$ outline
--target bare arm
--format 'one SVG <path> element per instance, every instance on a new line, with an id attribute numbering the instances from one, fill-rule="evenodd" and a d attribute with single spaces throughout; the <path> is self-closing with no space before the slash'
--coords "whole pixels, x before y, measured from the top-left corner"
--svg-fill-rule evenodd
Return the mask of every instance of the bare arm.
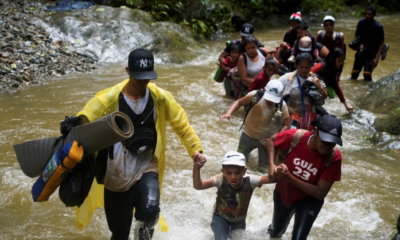
<path id="1" fill-rule="evenodd" d="M 289 129 L 290 129 L 290 119 L 289 117 L 285 119 L 283 119 L 282 124 L 282 129 L 279 131 L 281 132 L 285 131 Z"/>
<path id="2" fill-rule="evenodd" d="M 281 180 L 285 180 L 291 183 L 298 188 L 309 195 L 321 200 L 323 200 L 326 196 L 330 190 L 334 182 L 332 181 L 327 181 L 320 179 L 316 185 L 302 181 L 294 176 L 288 171 L 282 172 L 276 171 L 275 173 L 277 178 Z"/>
<path id="3" fill-rule="evenodd" d="M 229 57 L 229 53 L 224 51 L 222 51 L 219 57 L 219 61 L 222 66 L 223 61 L 225 60 L 228 55 Z"/>
<path id="4" fill-rule="evenodd" d="M 275 55 L 275 57 L 279 64 L 284 64 L 285 62 L 281 57 L 281 55 L 283 52 L 284 51 L 287 49 L 287 44 L 286 42 L 282 42 L 280 45 L 279 49 L 278 50 Z"/>
<path id="5" fill-rule="evenodd" d="M 276 138 L 276 134 L 265 140 L 266 141 L 264 147 L 266 147 L 268 151 L 269 157 L 269 170 L 268 174 L 271 179 L 272 177 L 272 181 L 275 181 L 274 174 L 276 166 L 275 164 L 275 160 L 277 152 L 274 146 L 274 142 Z"/>
<path id="6" fill-rule="evenodd" d="M 207 189 L 213 187 L 213 185 L 211 179 L 202 180 L 200 174 L 200 172 L 201 166 L 197 166 L 196 163 L 193 166 L 193 186 L 196 190 L 200 190 Z"/>
<path id="7" fill-rule="evenodd" d="M 268 176 L 261 176 L 260 184 L 263 185 L 263 184 L 267 184 L 276 182 L 275 179 L 272 178 Z"/>
<path id="8" fill-rule="evenodd" d="M 254 80 L 254 79 L 248 77 L 247 68 L 244 61 L 244 57 L 242 54 L 239 58 L 237 66 L 240 78 L 241 78 L 243 84 L 247 86 L 251 86 L 251 85 Z"/>
<path id="9" fill-rule="evenodd" d="M 318 90 L 318 91 L 322 96 L 325 100 L 326 99 L 328 95 L 327 96 L 327 92 L 326 88 L 323 87 L 319 79 L 315 77 L 312 80 L 312 81 L 316 86 Z"/>
<path id="10" fill-rule="evenodd" d="M 371 62 L 372 66 L 372 68 L 376 68 L 376 67 L 378 64 L 380 56 L 383 50 L 384 44 L 383 40 L 379 47 L 378 53 L 376 54 L 375 59 Z"/>
<path id="11" fill-rule="evenodd" d="M 233 102 L 232 104 L 226 113 L 220 117 L 220 121 L 226 118 L 231 122 L 232 122 L 232 114 L 238 109 L 242 106 L 249 104 L 251 100 L 251 97 L 249 100 L 246 96 L 244 97 L 239 99 Z"/>

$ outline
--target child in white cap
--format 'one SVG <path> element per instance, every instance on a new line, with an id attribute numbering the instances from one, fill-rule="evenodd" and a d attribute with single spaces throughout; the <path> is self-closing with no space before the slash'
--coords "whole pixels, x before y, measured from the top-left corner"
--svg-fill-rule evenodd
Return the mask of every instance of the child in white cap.
<path id="1" fill-rule="evenodd" d="M 233 151 L 226 153 L 222 161 L 222 166 L 221 173 L 206 180 L 202 180 L 200 174 L 200 170 L 204 163 L 202 162 L 195 162 L 193 168 L 193 187 L 198 190 L 207 189 L 213 187 L 218 187 L 216 202 L 212 219 L 211 226 L 216 240 L 224 240 L 229 237 L 231 231 L 246 228 L 246 217 L 251 197 L 255 188 L 259 187 L 263 184 L 273 183 L 275 181 L 267 176 L 262 176 L 250 174 L 246 174 L 246 159 L 242 153 Z"/>

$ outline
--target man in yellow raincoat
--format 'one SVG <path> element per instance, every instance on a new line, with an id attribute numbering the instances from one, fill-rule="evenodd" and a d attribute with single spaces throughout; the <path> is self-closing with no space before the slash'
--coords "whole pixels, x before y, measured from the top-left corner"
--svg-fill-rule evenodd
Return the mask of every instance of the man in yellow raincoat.
<path id="1" fill-rule="evenodd" d="M 196 133 L 189 123 L 184 110 L 175 100 L 170 93 L 150 83 L 150 79 L 157 79 L 157 74 L 154 70 L 154 56 L 147 50 L 138 48 L 132 51 L 129 56 L 127 71 L 129 78 L 121 83 L 97 93 L 76 116 L 86 116 L 90 122 L 116 111 L 121 111 L 127 114 L 134 124 L 134 135 L 125 141 L 117 143 L 106 150 L 107 168 L 104 180 L 104 187 L 98 184 L 95 178 L 90 192 L 82 206 L 78 208 L 76 221 L 78 229 L 82 230 L 88 223 L 97 207 L 104 207 L 109 228 L 112 233 L 112 239 L 128 239 L 134 213 L 136 221 L 139 221 L 138 239 L 151 239 L 154 231 L 154 226 L 159 220 L 163 231 L 168 230 L 164 218 L 159 219 L 159 202 L 165 164 L 166 134 L 166 122 L 170 123 L 173 130 L 178 136 L 192 158 L 202 164 L 206 161 L 202 153 L 202 145 Z"/>

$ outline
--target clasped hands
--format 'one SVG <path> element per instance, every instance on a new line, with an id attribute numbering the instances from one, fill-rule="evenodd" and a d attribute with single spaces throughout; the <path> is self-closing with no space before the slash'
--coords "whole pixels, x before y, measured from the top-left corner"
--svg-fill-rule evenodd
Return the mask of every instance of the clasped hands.
<path id="1" fill-rule="evenodd" d="M 274 168 L 273 176 L 279 181 L 282 180 L 287 180 L 290 176 L 291 175 L 286 165 L 286 164 L 283 164 L 283 163 L 278 166 Z"/>
<path id="2" fill-rule="evenodd" d="M 194 162 L 194 166 L 199 169 L 203 167 L 206 162 L 207 161 L 205 156 L 203 154 L 199 152 L 195 152 L 192 156 L 192 158 Z"/>

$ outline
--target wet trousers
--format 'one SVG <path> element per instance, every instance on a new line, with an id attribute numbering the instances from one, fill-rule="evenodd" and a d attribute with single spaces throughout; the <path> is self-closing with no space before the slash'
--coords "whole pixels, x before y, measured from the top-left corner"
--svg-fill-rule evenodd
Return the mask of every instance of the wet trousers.
<path id="1" fill-rule="evenodd" d="M 355 55 L 355 58 L 351 75 L 352 80 L 353 79 L 357 79 L 362 69 L 363 68 L 364 68 L 363 77 L 364 75 L 364 80 L 369 81 L 373 80 L 372 79 L 372 74 L 373 70 L 371 62 L 372 62 L 375 57 L 376 54 L 372 52 L 366 52 L 358 53 L 358 51 Z"/>
<path id="2" fill-rule="evenodd" d="M 213 214 L 211 225 L 211 227 L 214 233 L 214 236 L 215 240 L 227 240 L 230 235 L 231 232 L 235 230 L 239 230 L 240 229 L 245 230 L 246 226 L 245 222 L 242 224 L 238 226 L 237 225 L 233 225 L 232 223 L 216 214 Z"/>
<path id="3" fill-rule="evenodd" d="M 132 223 L 133 215 L 133 208 L 135 208 L 135 220 L 144 222 L 148 228 L 154 231 L 154 227 L 158 220 L 160 211 L 159 204 L 160 195 L 158 173 L 154 172 L 148 172 L 143 174 L 142 178 L 126 192 L 114 192 L 104 188 L 104 207 L 109 228 L 112 233 L 112 239 L 124 240 L 129 239 L 129 235 Z"/>
<path id="4" fill-rule="evenodd" d="M 282 202 L 279 192 L 275 188 L 273 197 L 274 203 L 274 211 L 273 215 L 272 224 L 268 227 L 268 231 L 271 237 L 275 238 L 279 238 L 285 233 L 291 219 L 295 213 L 295 218 L 292 235 L 292 240 L 306 240 L 313 225 L 324 203 L 324 200 L 319 200 L 315 198 L 310 196 L 293 205 L 285 206 Z"/>
<path id="5" fill-rule="evenodd" d="M 256 148 L 258 149 L 258 166 L 263 167 L 268 167 L 269 165 L 269 158 L 267 149 L 260 143 L 259 139 L 255 139 L 248 136 L 246 133 L 242 132 L 241 137 L 239 143 L 238 149 L 237 151 L 241 153 L 245 156 L 245 157 L 247 161 L 252 150 Z"/>

